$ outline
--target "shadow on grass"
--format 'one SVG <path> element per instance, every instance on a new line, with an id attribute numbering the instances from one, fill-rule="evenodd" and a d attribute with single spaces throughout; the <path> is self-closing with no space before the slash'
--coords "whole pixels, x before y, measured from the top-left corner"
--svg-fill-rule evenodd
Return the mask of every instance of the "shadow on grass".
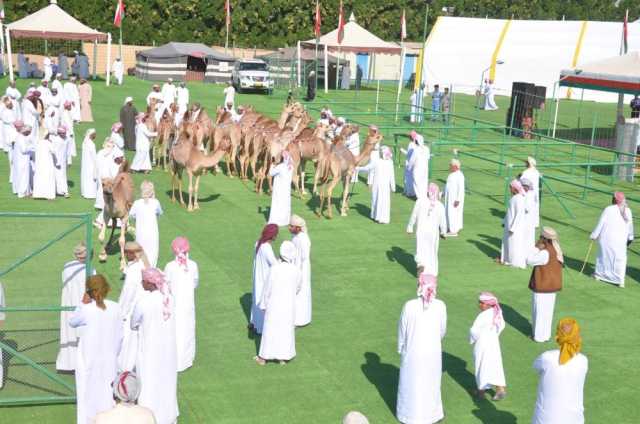
<path id="1" fill-rule="evenodd" d="M 371 352 L 364 353 L 365 363 L 361 365 L 361 370 L 366 377 L 376 388 L 379 394 L 393 415 L 395 415 L 396 411 L 397 392 L 399 377 L 399 369 L 394 365 L 382 363 L 378 354 Z"/>
<path id="2" fill-rule="evenodd" d="M 252 304 L 252 293 L 245 293 L 239 298 L 239 302 L 245 316 L 247 324 L 247 338 L 254 341 L 256 351 L 256 355 L 258 353 L 260 344 L 260 335 L 249 329 L 250 320 Z"/>
<path id="3" fill-rule="evenodd" d="M 504 219 L 506 212 L 503 210 L 495 208 L 490 208 L 491 215 L 499 218 Z"/>
<path id="4" fill-rule="evenodd" d="M 500 251 L 489 244 L 486 243 L 478 240 L 467 240 L 467 242 L 474 245 L 487 256 L 492 259 L 497 258 L 500 256 Z"/>
<path id="5" fill-rule="evenodd" d="M 203 197 L 199 196 L 199 200 L 198 198 L 199 203 L 206 203 L 211 202 L 217 200 L 220 196 L 220 194 L 210 194 L 209 196 Z M 188 198 L 189 196 L 188 191 L 186 192 L 182 191 L 182 194 L 185 204 L 188 202 Z M 169 200 L 170 198 L 171 200 L 172 193 L 171 189 L 164 192 Z M 176 203 L 179 204 L 180 192 L 179 194 L 176 189 Z"/>
<path id="6" fill-rule="evenodd" d="M 522 334 L 528 338 L 532 333 L 531 324 L 527 318 L 522 315 L 516 310 L 509 305 L 501 302 L 501 306 L 504 318 L 506 322 L 517 330 Z"/>
<path id="7" fill-rule="evenodd" d="M 367 206 L 361 203 L 358 203 L 354 205 L 353 209 L 355 209 L 361 216 L 366 217 L 369 221 L 370 219 L 370 215 L 371 211 L 370 207 Z"/>
<path id="8" fill-rule="evenodd" d="M 397 246 L 392 246 L 391 249 L 386 252 L 387 259 L 391 262 L 396 262 L 403 266 L 407 272 L 411 274 L 412 276 L 417 277 L 417 270 L 415 261 L 414 256 L 409 253 L 404 249 Z"/>

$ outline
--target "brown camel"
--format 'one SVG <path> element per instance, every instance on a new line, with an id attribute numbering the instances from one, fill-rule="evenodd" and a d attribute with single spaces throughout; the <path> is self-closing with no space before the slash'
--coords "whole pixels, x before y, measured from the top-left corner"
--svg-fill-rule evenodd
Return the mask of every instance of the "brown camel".
<path id="1" fill-rule="evenodd" d="M 205 109 L 201 107 L 199 103 L 194 103 L 190 109 L 185 114 L 182 123 L 183 130 L 187 130 L 192 136 L 198 147 L 202 149 L 206 148 L 208 140 L 212 132 L 213 126 L 213 122 Z"/>
<path id="2" fill-rule="evenodd" d="M 178 185 L 180 204 L 185 205 L 182 194 L 182 173 L 185 169 L 189 177 L 189 196 L 187 208 L 189 212 L 199 208 L 198 197 L 200 176 L 207 170 L 216 167 L 225 153 L 222 149 L 210 154 L 206 154 L 195 144 L 193 135 L 187 130 L 183 130 L 178 137 L 172 146 L 170 154 L 172 179 L 172 202 L 175 202 L 175 193 L 176 185 Z"/>
<path id="3" fill-rule="evenodd" d="M 317 183 L 320 176 L 318 171 L 318 165 L 322 160 L 328 149 L 325 139 L 326 135 L 329 130 L 328 126 L 324 124 L 318 124 L 315 129 L 306 128 L 295 140 L 299 154 L 299 161 L 300 185 L 299 190 L 302 196 L 306 195 L 305 185 L 304 187 L 306 164 L 309 160 L 315 163 L 316 167 L 316 171 L 314 172 L 313 189 L 312 193 L 317 193 Z"/>
<path id="4" fill-rule="evenodd" d="M 227 160 L 227 172 L 230 177 L 233 177 L 233 173 L 236 172 L 236 157 L 241 140 L 241 126 L 237 123 L 233 122 L 231 113 L 219 106 L 216 111 L 216 117 L 213 128 L 211 137 L 212 143 L 212 151 L 218 150 L 223 139 L 228 139 L 231 143 L 225 143 L 224 149 L 228 153 Z"/>
<path id="5" fill-rule="evenodd" d="M 345 145 L 345 140 L 348 135 L 345 130 L 349 131 L 346 126 L 341 134 L 334 139 L 333 145 L 329 148 L 327 153 L 319 165 L 319 172 L 323 173 L 320 178 L 319 197 L 320 197 L 319 208 L 316 214 L 321 217 L 325 199 L 327 200 L 328 218 L 332 218 L 331 196 L 334 189 L 341 180 L 343 184 L 343 191 L 341 207 L 341 216 L 347 216 L 348 206 L 349 182 L 357 166 L 366 161 L 377 143 L 381 142 L 383 137 L 377 128 L 373 126 L 370 128 L 362 150 L 356 158 Z"/>
<path id="6" fill-rule="evenodd" d="M 102 179 L 104 202 L 104 220 L 100 229 L 99 238 L 100 243 L 104 243 L 107 225 L 111 224 L 112 230 L 108 242 L 103 247 L 99 257 L 100 262 L 105 262 L 107 258 L 106 247 L 110 246 L 113 238 L 118 218 L 121 222 L 121 226 L 119 238 L 120 254 L 120 270 L 123 271 L 126 264 L 124 252 L 125 237 L 128 225 L 129 212 L 133 203 L 134 191 L 134 186 L 133 181 L 129 172 L 129 166 L 126 160 L 122 160 L 119 172 L 114 179 L 108 178 Z"/>
<path id="7" fill-rule="evenodd" d="M 154 164 L 158 167 L 162 161 L 162 167 L 166 172 L 167 166 L 167 152 L 170 147 L 171 139 L 175 132 L 175 114 L 177 111 L 176 103 L 172 104 L 170 109 L 165 110 L 158 126 L 157 131 L 158 135 L 154 144 L 153 145 L 153 154 Z"/>

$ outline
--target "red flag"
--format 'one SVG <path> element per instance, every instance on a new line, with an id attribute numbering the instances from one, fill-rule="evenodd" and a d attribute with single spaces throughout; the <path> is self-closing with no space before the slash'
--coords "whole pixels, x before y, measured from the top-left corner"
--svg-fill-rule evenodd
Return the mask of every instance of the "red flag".
<path id="1" fill-rule="evenodd" d="M 344 37 L 344 28 L 345 24 L 344 19 L 343 5 L 343 1 L 341 0 L 340 3 L 339 14 L 338 35 L 338 43 L 341 45 Z"/>
<path id="2" fill-rule="evenodd" d="M 122 21 L 125 15 L 125 9 L 124 5 L 123 0 L 118 0 L 118 4 L 115 13 L 114 20 L 114 24 L 117 28 L 121 27 Z"/>
<path id="3" fill-rule="evenodd" d="M 321 34 L 321 16 L 319 3 L 318 0 L 316 4 L 315 21 L 315 27 L 314 29 L 316 38 L 320 38 Z"/>
<path id="4" fill-rule="evenodd" d="M 225 0 L 225 4 L 226 20 L 226 24 L 227 28 L 230 26 L 231 22 L 231 15 L 230 0 Z"/>
<path id="5" fill-rule="evenodd" d="M 404 8 L 402 13 L 401 20 L 401 34 L 400 36 L 402 42 L 406 37 L 407 35 L 406 24 L 405 11 Z"/>

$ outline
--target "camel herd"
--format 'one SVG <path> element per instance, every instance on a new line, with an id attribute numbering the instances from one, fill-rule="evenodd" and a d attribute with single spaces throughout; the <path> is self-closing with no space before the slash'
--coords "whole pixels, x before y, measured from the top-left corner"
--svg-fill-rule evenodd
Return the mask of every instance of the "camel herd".
<path id="1" fill-rule="evenodd" d="M 376 127 L 370 127 L 363 147 L 358 155 L 354 156 L 345 143 L 349 136 L 360 130 L 358 126 L 350 124 L 344 126 L 341 133 L 328 142 L 326 137 L 329 127 L 320 123 L 311 128 L 311 118 L 301 103 L 291 103 L 284 106 L 277 121 L 246 106 L 240 121 L 232 119 L 232 114 L 223 108 L 217 108 L 215 118 L 211 118 L 205 109 L 195 105 L 188 109 L 179 126 L 175 126 L 177 109 L 173 106 L 165 111 L 157 122 L 153 118 L 154 104 L 149 106 L 145 123 L 150 130 L 157 133 L 152 145 L 154 165 L 170 171 L 172 176 L 172 201 L 178 200 L 184 206 L 182 187 L 182 176 L 186 171 L 189 181 L 187 211 L 199 209 L 198 199 L 200 178 L 208 171 L 217 170 L 220 161 L 225 160 L 227 173 L 230 177 L 238 176 L 243 180 L 248 180 L 250 175 L 255 181 L 255 189 L 258 194 L 262 193 L 265 182 L 271 187 L 271 182 L 268 177 L 270 167 L 280 161 L 284 151 L 288 152 L 294 165 L 292 183 L 301 198 L 305 196 L 305 171 L 307 162 L 311 161 L 316 165 L 313 180 L 313 193 L 319 195 L 319 207 L 315 214 L 322 216 L 326 205 L 327 217 L 332 218 L 331 198 L 334 188 L 342 181 L 343 189 L 341 215 L 346 216 L 348 208 L 349 182 L 358 165 L 368 161 L 371 152 L 382 140 L 382 136 Z M 120 218 L 122 229 L 119 240 L 123 260 L 124 235 L 127 227 L 128 213 L 133 201 L 134 189 L 127 164 L 125 160 L 116 179 L 103 181 L 105 204 L 105 225 L 101 227 L 100 242 L 104 241 L 106 226 Z M 100 259 L 106 261 L 106 251 L 103 247 Z"/>
<path id="2" fill-rule="evenodd" d="M 313 193 L 318 194 L 320 199 L 317 214 L 322 215 L 326 200 L 327 216 L 332 217 L 331 197 L 334 189 L 339 183 L 343 183 L 341 214 L 345 216 L 348 209 L 349 181 L 357 166 L 368 159 L 373 148 L 382 140 L 382 136 L 374 126 L 369 129 L 363 148 L 356 158 L 344 143 L 350 135 L 360 130 L 358 126 L 349 124 L 328 144 L 326 135 L 330 128 L 322 124 L 311 127 L 311 118 L 304 106 L 299 103 L 285 104 L 277 120 L 256 111 L 251 106 L 245 107 L 241 119 L 236 122 L 230 112 L 218 106 L 215 115 L 212 119 L 206 110 L 195 105 L 186 112 L 180 126 L 175 125 L 176 107 L 168 108 L 157 123 L 150 119 L 146 120 L 151 130 L 159 133 L 153 143 L 154 163 L 164 168 L 168 166 L 172 176 L 172 202 L 178 200 L 185 205 L 182 193 L 182 176 L 185 171 L 189 180 L 187 208 L 189 212 L 199 208 L 198 199 L 200 177 L 209 170 L 218 169 L 219 162 L 224 159 L 228 176 L 238 176 L 243 180 L 254 179 L 256 193 L 261 194 L 266 181 L 270 189 L 269 168 L 279 162 L 285 150 L 289 153 L 294 165 L 292 184 L 301 198 L 305 195 L 305 172 L 307 161 L 315 163 L 315 174 L 313 180 Z M 154 110 L 151 104 L 149 111 Z"/>

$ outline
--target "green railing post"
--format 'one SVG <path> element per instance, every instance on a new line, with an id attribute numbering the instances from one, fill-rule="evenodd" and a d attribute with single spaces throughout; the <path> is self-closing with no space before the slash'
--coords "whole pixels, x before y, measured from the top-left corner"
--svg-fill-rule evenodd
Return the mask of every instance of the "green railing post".
<path id="1" fill-rule="evenodd" d="M 503 165 L 505 154 L 505 145 L 504 143 L 500 145 L 500 153 L 499 160 L 500 164 L 498 166 L 498 176 L 502 175 L 504 165 Z"/>
<path id="2" fill-rule="evenodd" d="M 475 119 L 473 119 L 473 124 L 471 137 L 471 141 L 476 141 L 477 131 L 477 120 Z"/>
<path id="3" fill-rule="evenodd" d="M 576 160 L 576 148 L 577 144 L 573 143 L 571 147 L 571 162 L 575 162 Z M 575 168 L 571 168 L 571 175 L 574 175 L 575 173 Z"/>
<path id="4" fill-rule="evenodd" d="M 510 125 L 508 130 L 510 135 L 513 135 L 513 130 L 515 115 L 515 108 L 513 108 L 511 112 L 510 123 Z M 517 100 L 518 96 L 517 93 L 515 97 L 515 102 L 512 104 L 517 104 Z"/>

